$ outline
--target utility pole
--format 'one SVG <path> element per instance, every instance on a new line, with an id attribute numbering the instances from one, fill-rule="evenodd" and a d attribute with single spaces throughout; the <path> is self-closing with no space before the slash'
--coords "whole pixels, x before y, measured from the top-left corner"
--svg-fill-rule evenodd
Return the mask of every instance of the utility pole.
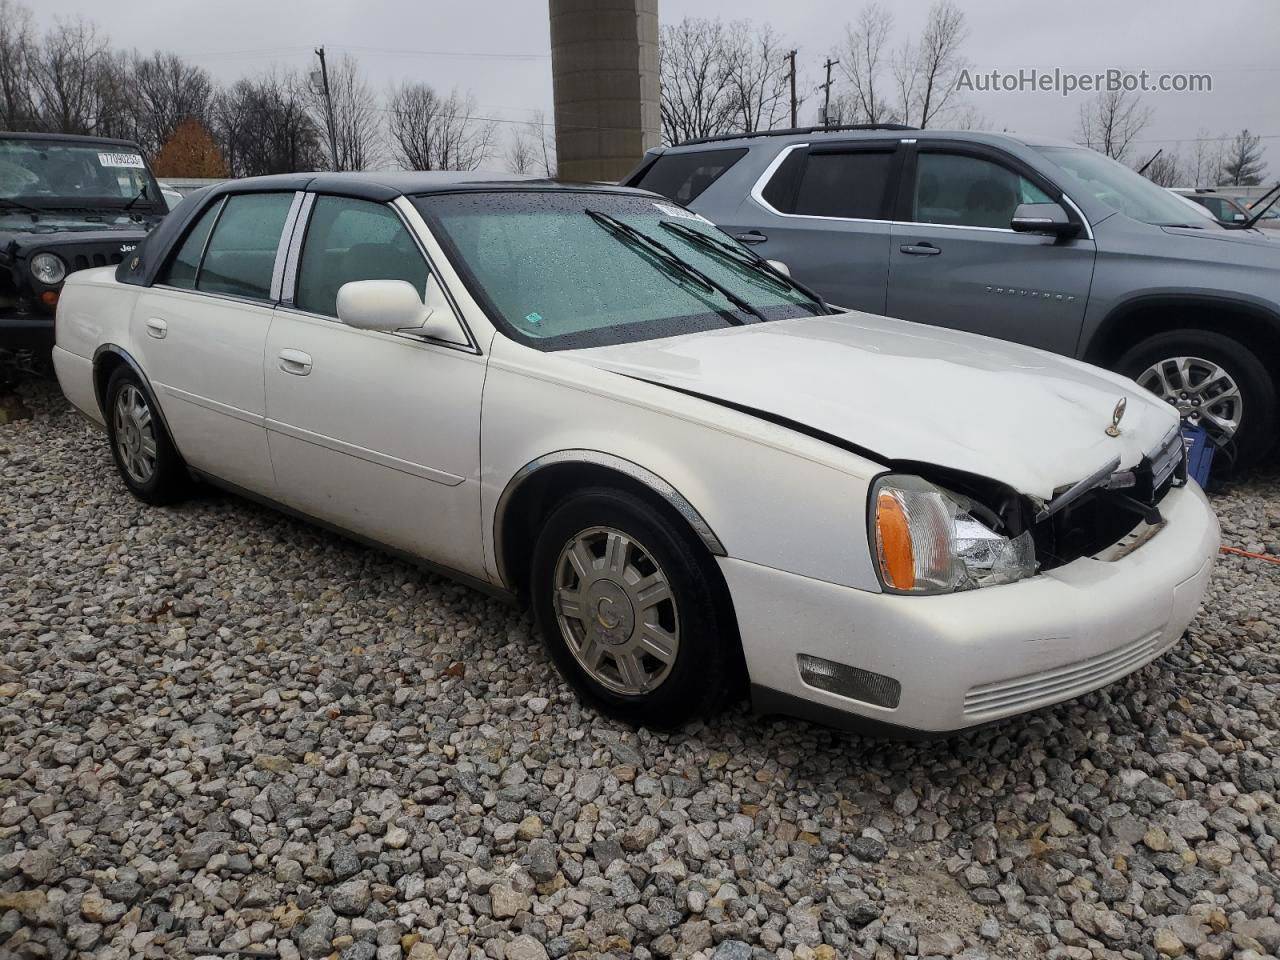
<path id="1" fill-rule="evenodd" d="M 824 127 L 830 126 L 829 104 L 830 100 L 830 92 L 832 83 L 831 76 L 832 67 L 838 64 L 839 60 L 833 60 L 828 57 L 825 63 L 826 78 L 825 83 L 821 85 L 824 92 L 824 100 L 822 116 L 822 123 Z"/>
<path id="2" fill-rule="evenodd" d="M 320 61 L 320 86 L 325 101 L 329 143 L 330 145 L 332 167 L 335 172 L 340 170 L 336 140 L 333 109 L 328 80 L 324 46 L 321 46 L 314 51 Z M 315 84 L 315 76 L 313 72 L 313 87 Z"/>
<path id="3" fill-rule="evenodd" d="M 785 58 L 789 63 L 790 103 L 790 116 L 791 126 L 794 130 L 797 126 L 796 62 L 797 51 L 793 49 L 786 54 Z"/>

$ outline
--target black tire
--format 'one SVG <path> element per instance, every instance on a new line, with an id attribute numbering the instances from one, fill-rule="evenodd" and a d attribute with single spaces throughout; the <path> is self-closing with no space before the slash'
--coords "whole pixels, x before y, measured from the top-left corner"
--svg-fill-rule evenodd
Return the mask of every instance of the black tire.
<path id="1" fill-rule="evenodd" d="M 1231 459 L 1222 465 L 1240 467 L 1256 462 L 1268 454 L 1276 443 L 1277 405 L 1276 386 L 1261 360 L 1242 342 L 1224 334 L 1202 329 L 1181 329 L 1158 334 L 1136 344 L 1122 355 L 1115 366 L 1118 371 L 1136 379 L 1145 371 L 1162 360 L 1182 356 L 1197 357 L 1219 365 L 1238 386 L 1242 401 L 1240 422 L 1231 443 L 1224 449 Z"/>
<path id="2" fill-rule="evenodd" d="M 108 379 L 104 412 L 110 449 L 120 477 L 133 495 L 144 502 L 154 505 L 167 505 L 181 500 L 189 491 L 190 479 L 185 465 L 174 446 L 154 405 L 154 400 L 137 375 L 128 366 L 119 366 Z M 150 413 L 150 423 L 155 449 L 154 468 L 146 478 L 141 480 L 132 475 L 124 460 L 118 439 L 117 406 L 121 394 L 131 387 Z"/>
<path id="3" fill-rule="evenodd" d="M 718 711 L 738 688 L 741 674 L 736 630 L 723 583 L 709 554 L 686 530 L 641 498 L 621 490 L 603 487 L 586 489 L 563 500 L 546 519 L 533 550 L 530 584 L 533 613 L 549 653 L 562 675 L 574 686 L 581 697 L 607 715 L 634 726 L 669 729 Z M 557 566 L 565 546 L 585 531 L 605 527 L 623 533 L 650 554 L 666 577 L 679 626 L 679 643 L 667 674 L 651 691 L 635 694 L 619 694 L 598 681 L 578 662 L 560 626 L 555 587 Z"/>

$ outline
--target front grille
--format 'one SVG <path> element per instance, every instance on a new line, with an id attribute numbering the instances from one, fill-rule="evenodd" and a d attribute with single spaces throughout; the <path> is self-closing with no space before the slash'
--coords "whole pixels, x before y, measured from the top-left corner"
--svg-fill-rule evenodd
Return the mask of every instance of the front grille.
<path id="1" fill-rule="evenodd" d="M 118 239 L 77 242 L 60 242 L 33 248 L 27 254 L 27 262 L 38 253 L 45 252 L 53 253 L 62 258 L 67 265 L 68 273 L 95 267 L 102 267 L 120 264 L 127 254 L 120 249 L 121 245 L 131 246 L 139 243 L 141 238 L 126 233 Z M 37 290 L 44 289 L 37 284 Z"/>
<path id="2" fill-rule="evenodd" d="M 80 254 L 75 255 L 70 265 L 73 270 L 79 270 L 96 267 L 119 264 L 123 257 L 118 251 L 110 254 L 94 253 L 90 255 Z"/>
<path id="3" fill-rule="evenodd" d="M 964 700 L 964 715 L 973 719 L 993 718 L 1006 713 L 1026 709 L 1040 702 L 1047 704 L 1071 698 L 1121 678 L 1163 653 L 1174 641 L 1162 644 L 1160 630 L 1149 635 L 1101 655 L 1041 672 L 973 687 L 966 694 Z"/>

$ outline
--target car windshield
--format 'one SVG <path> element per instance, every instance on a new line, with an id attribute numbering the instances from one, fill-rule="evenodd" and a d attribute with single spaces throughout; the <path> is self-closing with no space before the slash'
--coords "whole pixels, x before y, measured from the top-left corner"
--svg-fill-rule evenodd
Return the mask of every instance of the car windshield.
<path id="1" fill-rule="evenodd" d="M 415 200 L 473 291 L 502 329 L 515 339 L 539 349 L 558 350 L 644 340 L 730 326 L 826 313 L 823 303 L 785 278 L 701 217 L 659 198 L 585 190 L 517 190 L 429 195 Z"/>
<path id="2" fill-rule="evenodd" d="M 1137 220 L 1156 225 L 1207 226 L 1211 221 L 1189 217 L 1183 202 L 1141 175 L 1120 163 L 1086 147 L 1045 146 L 1037 148 L 1040 153 L 1063 169 L 1079 188 L 1118 212 Z"/>
<path id="3" fill-rule="evenodd" d="M 144 185 L 149 193 L 133 208 L 163 209 L 163 199 L 141 156 L 135 148 L 123 145 L 30 138 L 0 138 L 0 208 L 27 209 L 33 211 L 79 209 L 119 210 L 138 196 Z"/>

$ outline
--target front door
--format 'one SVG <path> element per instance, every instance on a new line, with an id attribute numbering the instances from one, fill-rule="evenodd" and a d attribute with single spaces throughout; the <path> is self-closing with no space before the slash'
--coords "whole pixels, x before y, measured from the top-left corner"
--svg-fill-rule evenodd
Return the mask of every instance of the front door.
<path id="1" fill-rule="evenodd" d="M 889 287 L 885 313 L 898 318 L 959 329 L 1023 343 L 1069 355 L 1074 353 L 1089 295 L 1096 247 L 1083 230 L 1074 238 L 1062 240 L 1049 235 L 1015 233 L 1009 226 L 1017 204 L 1056 201 L 1062 197 L 1049 183 L 1039 183 L 986 152 L 921 144 L 908 168 L 900 221 L 894 224 L 890 254 Z"/>
<path id="2" fill-rule="evenodd" d="M 408 281 L 441 310 L 452 310 L 411 231 L 393 205 L 320 194 L 311 207 L 291 298 L 286 284 L 285 300 L 272 319 L 265 361 L 267 428 L 271 459 L 284 503 L 304 513 L 362 536 L 475 576 L 484 577 L 480 530 L 479 469 L 480 405 L 485 363 L 459 321 L 457 338 L 431 341 L 413 335 L 363 331 L 346 326 L 337 319 L 336 298 L 341 285 L 358 280 L 395 279 Z"/>
<path id="3" fill-rule="evenodd" d="M 753 248 L 760 256 L 786 263 L 795 277 L 809 286 L 834 305 L 877 313 L 884 313 L 891 228 L 887 215 L 897 175 L 897 140 L 793 146 L 779 158 L 758 189 L 742 203 L 734 223 L 721 223 L 722 229 Z"/>
<path id="4" fill-rule="evenodd" d="M 152 385 L 176 446 L 188 465 L 265 496 L 274 496 L 275 490 L 266 437 L 262 359 L 272 315 L 274 268 L 295 193 L 243 193 L 218 200 L 196 220 L 156 285 L 146 290 L 137 300 L 131 323 L 131 340 L 137 359 Z"/>

